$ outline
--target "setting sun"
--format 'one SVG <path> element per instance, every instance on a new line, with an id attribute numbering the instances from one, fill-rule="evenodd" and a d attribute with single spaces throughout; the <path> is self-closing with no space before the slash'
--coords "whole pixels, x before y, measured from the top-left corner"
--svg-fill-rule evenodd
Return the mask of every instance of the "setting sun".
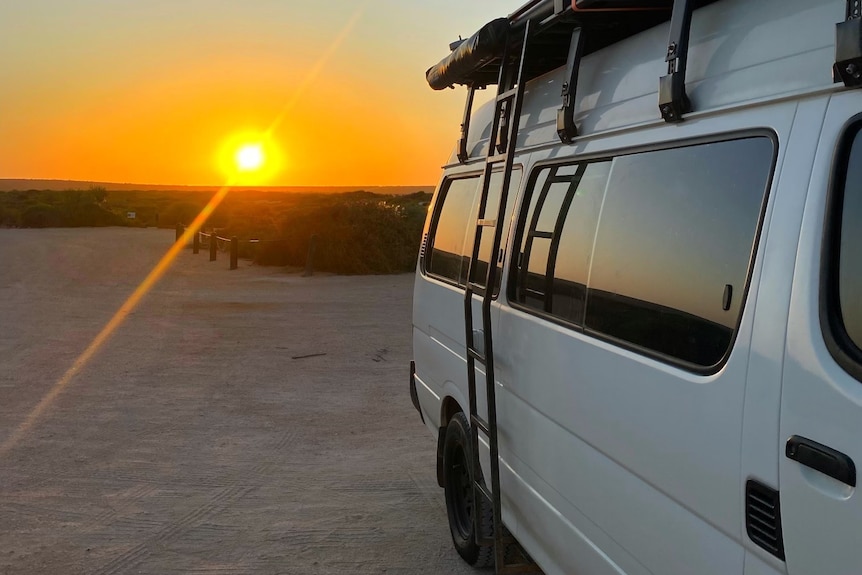
<path id="1" fill-rule="evenodd" d="M 275 178 L 281 175 L 284 168 L 284 156 L 278 141 L 266 132 L 250 130 L 235 133 L 224 140 L 219 149 L 217 161 L 221 172 L 227 180 L 241 186 L 254 186 L 271 184 Z"/>
<path id="2" fill-rule="evenodd" d="M 265 161 L 265 155 L 261 144 L 248 144 L 241 147 L 236 154 L 236 164 L 238 169 L 242 172 L 256 171 L 262 167 Z"/>

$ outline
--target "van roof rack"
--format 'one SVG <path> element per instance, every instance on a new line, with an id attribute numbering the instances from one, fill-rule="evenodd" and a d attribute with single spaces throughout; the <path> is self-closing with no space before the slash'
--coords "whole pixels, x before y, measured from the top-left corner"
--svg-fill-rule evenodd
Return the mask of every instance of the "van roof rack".
<path id="1" fill-rule="evenodd" d="M 561 142 L 571 143 L 578 133 L 575 123 L 575 96 L 581 59 L 585 56 L 669 20 L 670 32 L 665 58 L 669 70 L 659 80 L 659 112 L 666 122 L 680 122 L 693 109 L 685 90 L 688 47 L 693 10 L 719 0 L 531 0 L 507 17 L 491 21 L 469 38 L 452 43 L 450 54 L 426 71 L 426 80 L 435 91 L 460 85 L 469 87 L 457 156 L 462 163 L 468 161 L 467 140 L 475 90 L 499 83 L 505 56 L 518 53 L 523 42 L 529 43 L 529 60 L 521 63 L 523 70 L 521 81 L 525 82 L 566 65 L 562 94 L 563 105 L 558 111 L 557 130 Z M 836 25 L 836 53 L 833 78 L 849 87 L 862 87 L 862 0 L 846 0 L 846 20 Z M 523 33 L 529 22 L 529 33 Z"/>
<path id="2" fill-rule="evenodd" d="M 589 32 L 589 37 L 585 40 L 584 55 L 592 53 L 671 19 L 672 11 L 682 1 L 666 0 L 532 0 L 505 18 L 499 18 L 488 23 L 467 40 L 460 40 L 450 44 L 451 53 L 427 71 L 426 78 L 433 89 L 440 90 L 457 84 L 480 87 L 496 84 L 504 45 L 508 42 L 518 44 L 522 39 L 521 35 L 508 33 L 522 30 L 527 21 L 532 21 L 531 44 L 532 58 L 526 71 L 535 77 L 565 64 L 572 30 L 579 27 Z M 718 0 L 690 0 L 691 8 L 696 9 Z"/>
<path id="3" fill-rule="evenodd" d="M 499 18 L 488 23 L 469 38 L 452 44 L 453 51 L 437 64 L 428 69 L 426 77 L 432 89 L 439 90 L 458 85 L 480 87 L 497 84 L 503 49 L 508 42 L 513 49 L 522 41 L 522 36 L 513 32 L 520 31 L 528 20 L 533 23 L 530 42 L 531 58 L 527 65 L 527 79 L 531 79 L 566 64 L 568 48 L 573 28 L 585 28 L 591 31 L 585 45 L 584 56 L 668 20 L 671 13 L 672 0 L 654 0 L 646 7 L 644 1 L 583 0 L 589 8 L 573 8 L 582 0 L 572 0 L 568 3 L 558 0 L 533 0 L 506 18 Z M 625 8 L 608 8 L 609 4 L 625 5 Z"/>
<path id="4" fill-rule="evenodd" d="M 574 118 L 575 94 L 580 63 L 582 57 L 671 19 L 671 36 L 667 50 L 668 74 L 660 80 L 660 112 L 667 122 L 678 122 L 692 109 L 685 92 L 685 75 L 689 32 L 693 10 L 718 0 L 531 0 L 506 18 L 499 18 L 488 23 L 469 38 L 452 43 L 450 54 L 426 71 L 426 80 L 435 91 L 464 84 L 468 89 L 458 153 L 461 163 L 468 160 L 466 146 L 474 91 L 498 83 L 504 54 L 517 53 L 521 42 L 528 41 L 530 46 L 530 60 L 523 63 L 525 82 L 562 66 L 567 66 L 566 81 L 563 88 L 563 105 L 558 114 L 558 135 L 563 142 L 570 143 L 577 134 Z M 530 22 L 531 32 L 525 35 L 518 33 Z"/>

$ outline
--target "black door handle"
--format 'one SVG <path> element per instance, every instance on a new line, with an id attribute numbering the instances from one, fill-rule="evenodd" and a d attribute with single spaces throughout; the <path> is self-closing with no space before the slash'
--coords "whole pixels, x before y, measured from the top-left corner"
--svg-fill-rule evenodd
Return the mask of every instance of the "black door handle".
<path id="1" fill-rule="evenodd" d="M 848 456 L 831 448 L 806 438 L 794 435 L 787 441 L 785 453 L 788 458 L 807 466 L 835 479 L 852 487 L 856 487 L 856 469 L 853 460 Z"/>

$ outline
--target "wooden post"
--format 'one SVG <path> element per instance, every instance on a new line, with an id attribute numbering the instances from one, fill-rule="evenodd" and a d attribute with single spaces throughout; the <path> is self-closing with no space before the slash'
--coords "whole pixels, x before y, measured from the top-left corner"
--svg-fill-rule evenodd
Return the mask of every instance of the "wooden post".
<path id="1" fill-rule="evenodd" d="M 183 224 L 178 222 L 176 225 L 176 236 L 175 241 L 179 241 L 182 237 L 184 232 L 184 228 Z"/>
<path id="2" fill-rule="evenodd" d="M 215 229 L 216 228 L 212 228 L 210 234 L 210 242 L 209 246 L 210 260 L 208 261 L 216 261 L 217 257 L 217 237 Z"/>
<path id="3" fill-rule="evenodd" d="M 200 243 L 200 230 L 196 230 L 193 237 L 193 254 L 197 254 L 199 253 Z"/>
<path id="4" fill-rule="evenodd" d="M 230 270 L 236 270 L 238 267 L 238 237 L 232 235 L 231 239 L 230 256 Z"/>
<path id="5" fill-rule="evenodd" d="M 313 266 L 317 240 L 317 235 L 312 235 L 310 239 L 306 263 L 305 271 L 303 275 L 304 277 L 308 277 L 313 275 Z"/>

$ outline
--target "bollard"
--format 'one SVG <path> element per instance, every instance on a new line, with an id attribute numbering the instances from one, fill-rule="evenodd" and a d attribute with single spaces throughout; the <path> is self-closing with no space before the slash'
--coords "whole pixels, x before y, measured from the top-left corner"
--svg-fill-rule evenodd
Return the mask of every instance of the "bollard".
<path id="1" fill-rule="evenodd" d="M 317 240 L 317 235 L 312 235 L 309 242 L 309 246 L 306 263 L 305 271 L 303 275 L 304 277 L 308 277 L 313 275 L 313 263 Z"/>
<path id="2" fill-rule="evenodd" d="M 183 224 L 178 222 L 176 225 L 176 236 L 175 241 L 179 241 L 182 237 L 184 232 L 184 228 Z"/>
<path id="3" fill-rule="evenodd" d="M 210 233 L 209 244 L 210 261 L 216 261 L 217 257 L 217 237 L 215 229 L 216 228 L 212 228 Z"/>
<path id="4" fill-rule="evenodd" d="M 238 246 L 239 248 L 238 239 L 235 235 L 231 237 L 230 256 L 230 270 L 234 270 L 238 268 Z"/>
<path id="5" fill-rule="evenodd" d="M 199 253 L 200 243 L 200 230 L 196 230 L 194 234 L 193 239 L 193 254 L 197 254 Z"/>

